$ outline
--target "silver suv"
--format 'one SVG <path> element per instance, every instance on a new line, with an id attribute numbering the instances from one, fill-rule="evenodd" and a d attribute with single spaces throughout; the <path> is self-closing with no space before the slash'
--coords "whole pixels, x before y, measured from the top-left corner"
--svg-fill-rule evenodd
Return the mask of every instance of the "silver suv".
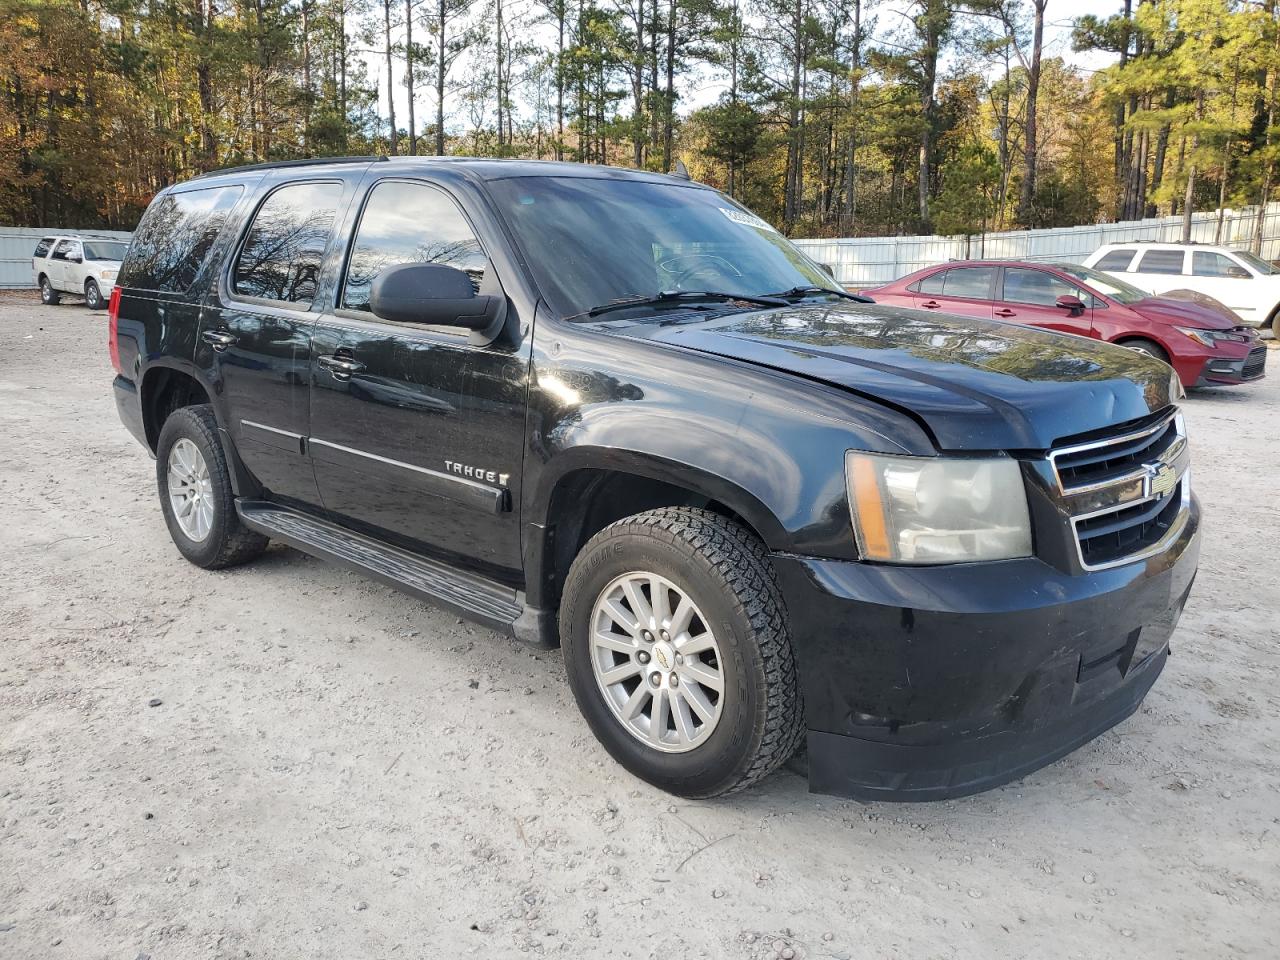
<path id="1" fill-rule="evenodd" d="M 63 293 L 83 297 L 89 309 L 99 309 L 106 306 L 128 245 L 124 240 L 98 239 L 73 235 L 53 235 L 42 238 L 33 252 L 32 267 L 35 281 L 40 290 L 42 302 L 48 305 L 58 304 Z"/>

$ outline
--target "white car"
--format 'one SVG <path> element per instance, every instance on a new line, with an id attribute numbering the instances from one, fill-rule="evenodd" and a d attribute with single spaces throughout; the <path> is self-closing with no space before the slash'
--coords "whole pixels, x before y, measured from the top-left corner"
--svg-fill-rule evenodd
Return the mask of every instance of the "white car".
<path id="1" fill-rule="evenodd" d="M 40 290 L 42 302 L 48 305 L 58 304 L 63 293 L 83 297 L 87 306 L 92 309 L 106 307 L 128 245 L 126 241 L 65 235 L 51 235 L 41 239 L 33 252 L 32 267 L 35 281 Z"/>
<path id="2" fill-rule="evenodd" d="M 1276 330 L 1280 313 L 1280 269 L 1250 253 L 1212 245 L 1169 243 L 1131 242 L 1104 245 L 1085 260 L 1085 265 L 1112 275 L 1142 289 L 1161 295 L 1176 290 L 1188 290 L 1212 297 L 1231 309 L 1247 325 Z"/>

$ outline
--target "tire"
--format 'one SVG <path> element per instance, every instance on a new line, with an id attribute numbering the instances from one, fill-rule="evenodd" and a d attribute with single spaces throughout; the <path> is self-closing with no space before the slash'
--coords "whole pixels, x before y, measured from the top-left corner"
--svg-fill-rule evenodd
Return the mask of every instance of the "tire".
<path id="1" fill-rule="evenodd" d="M 1280 308 L 1278 308 L 1272 317 L 1269 325 L 1273 338 L 1280 342 Z"/>
<path id="2" fill-rule="evenodd" d="M 105 305 L 100 290 L 96 281 L 91 278 L 85 282 L 85 304 L 88 309 L 95 310 L 102 309 Z"/>
<path id="3" fill-rule="evenodd" d="M 1149 340 L 1138 338 L 1117 341 L 1117 345 L 1131 349 L 1169 364 L 1169 357 L 1166 351 L 1158 344 Z"/>
<path id="4" fill-rule="evenodd" d="M 60 294 L 52 286 L 49 280 L 46 276 L 40 276 L 40 290 L 42 303 L 46 305 L 57 305 L 60 301 Z"/>
<path id="5" fill-rule="evenodd" d="M 172 412 L 163 425 L 157 446 L 157 484 L 166 524 L 177 548 L 189 562 L 206 569 L 220 569 L 244 563 L 259 556 L 267 546 L 268 538 L 243 526 L 235 510 L 233 491 L 223 449 L 217 435 L 217 426 L 212 407 L 206 404 L 183 407 Z M 179 481 L 186 472 L 179 460 L 191 461 L 193 448 L 208 477 L 198 484 L 171 487 L 171 482 Z M 171 493 L 181 496 L 181 490 L 199 486 L 200 498 L 186 519 L 180 518 Z M 204 534 L 184 528 L 198 509 L 202 509 L 206 520 Z"/>
<path id="6" fill-rule="evenodd" d="M 703 509 L 664 508 L 621 519 L 595 535 L 575 558 L 565 585 L 559 619 L 568 682 L 587 723 L 611 756 L 634 775 L 668 792 L 687 798 L 712 798 L 746 788 L 770 774 L 794 754 L 804 732 L 803 711 L 785 607 L 764 544 L 743 526 Z M 651 590 L 639 600 L 642 611 L 652 612 L 654 589 L 661 589 L 669 612 L 681 595 L 698 611 L 686 628 L 678 627 L 675 616 L 662 620 L 683 636 L 646 645 L 641 629 L 613 634 L 607 649 L 595 640 L 601 616 L 609 620 L 607 597 L 624 595 L 629 578 L 647 578 Z M 603 676 L 631 669 L 639 662 L 636 686 L 629 679 L 609 686 Z M 660 693 L 667 705 L 661 726 L 650 721 L 647 734 L 636 728 L 652 718 Z M 652 684 L 660 660 L 678 660 L 658 686 Z M 718 674 L 722 691 L 713 698 L 713 689 L 694 678 Z M 642 697 L 634 726 L 623 718 L 632 699 Z M 716 716 L 711 721 L 693 711 L 697 694 L 703 709 L 710 703 Z M 711 636 L 714 650 L 673 656 L 678 649 L 693 651 Z M 615 641 L 630 642 L 635 653 L 614 652 Z M 654 744 L 654 729 L 673 743 Z"/>

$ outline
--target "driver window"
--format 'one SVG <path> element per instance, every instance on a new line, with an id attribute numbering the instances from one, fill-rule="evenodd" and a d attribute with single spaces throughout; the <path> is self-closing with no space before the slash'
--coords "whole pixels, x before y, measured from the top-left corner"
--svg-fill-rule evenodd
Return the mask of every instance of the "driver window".
<path id="1" fill-rule="evenodd" d="M 52 259 L 63 260 L 67 260 L 71 254 L 73 246 L 72 241 L 64 240 L 57 244 L 52 255 Z"/>
<path id="2" fill-rule="evenodd" d="M 373 187 L 360 218 L 347 267 L 340 306 L 347 310 L 368 312 L 371 287 L 378 274 L 388 267 L 410 263 L 434 263 L 458 268 L 469 275 L 474 290 L 479 291 L 488 263 L 486 255 L 470 226 L 452 199 L 438 189 L 419 183 L 384 180 Z"/>
<path id="3" fill-rule="evenodd" d="M 1195 276 L 1224 278 L 1238 276 L 1245 271 L 1241 266 L 1226 256 L 1217 252 L 1193 251 L 1192 274 Z"/>

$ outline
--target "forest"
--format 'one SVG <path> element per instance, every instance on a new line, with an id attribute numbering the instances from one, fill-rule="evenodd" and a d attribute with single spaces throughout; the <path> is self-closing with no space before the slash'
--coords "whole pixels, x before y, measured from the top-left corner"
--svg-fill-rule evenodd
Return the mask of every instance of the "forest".
<path id="1" fill-rule="evenodd" d="M 1265 202 L 1275 189 L 1280 78 L 1280 11 L 1275 0 L 1119 0 L 1111 17 L 1075 16 L 1068 0 L 139 0 L 0 0 L 0 224 L 131 229 L 157 189 L 200 173 L 243 163 L 324 155 L 405 154 L 536 158 L 630 166 L 669 173 L 680 159 L 695 178 L 730 193 L 791 236 L 957 234 L 1124 219 Z M 1070 49 L 1046 53 L 1046 25 L 1070 20 Z M 1107 65 L 1093 72 L 1072 65 L 1085 51 Z"/>

